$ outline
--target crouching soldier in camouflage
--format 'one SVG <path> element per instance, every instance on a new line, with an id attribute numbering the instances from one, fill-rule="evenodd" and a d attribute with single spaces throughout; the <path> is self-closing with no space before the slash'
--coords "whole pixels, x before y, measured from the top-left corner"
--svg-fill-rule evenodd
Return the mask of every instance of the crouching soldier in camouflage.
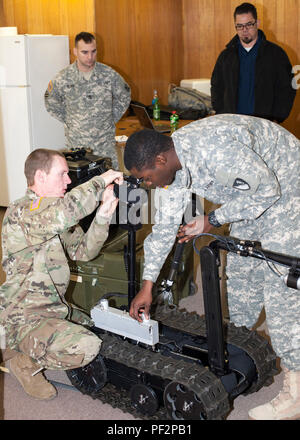
<path id="1" fill-rule="evenodd" d="M 146 184 L 157 186 L 156 192 L 162 201 L 156 214 L 156 223 L 144 244 L 145 263 L 142 288 L 131 304 L 130 315 L 140 321 L 139 314 L 144 308 L 145 316 L 149 316 L 149 308 L 152 301 L 152 286 L 178 234 L 183 242 L 198 234 L 227 223 L 231 223 L 231 234 L 237 238 L 261 241 L 263 248 L 300 257 L 300 173 L 300 142 L 294 136 L 278 125 L 269 121 L 253 117 L 227 114 L 214 116 L 194 122 L 176 131 L 170 138 L 153 131 L 143 130 L 132 135 L 127 142 L 124 155 L 125 166 L 136 178 L 143 178 Z M 283 281 L 272 272 L 264 262 L 253 259 L 243 259 L 229 252 L 227 270 L 228 280 L 227 287 L 230 318 L 238 327 L 244 325 L 251 329 L 255 324 L 264 305 L 273 347 L 284 365 L 284 389 L 275 399 L 250 411 L 249 416 L 253 419 L 271 419 L 275 420 L 300 418 L 300 293 L 296 290 L 287 288 Z M 197 217 L 178 231 L 191 191 L 221 206 L 203 217 Z"/>
<path id="2" fill-rule="evenodd" d="M 9 206 L 5 214 L 2 231 L 3 267 L 6 273 L 6 281 L 0 288 L 0 323 L 5 331 L 6 347 L 18 352 L 10 361 L 10 370 L 30 396 L 39 399 L 50 399 L 56 396 L 56 389 L 46 379 L 40 370 L 44 368 L 65 370 L 84 366 L 93 360 L 100 348 L 101 340 L 84 326 L 92 323 L 90 318 L 79 310 L 73 308 L 63 299 L 69 282 L 70 274 L 65 252 L 69 254 L 70 258 L 86 261 L 96 257 L 107 237 L 110 220 L 118 202 L 114 195 L 112 182 L 122 183 L 123 179 L 122 173 L 110 170 L 67 192 L 67 186 L 71 181 L 68 175 L 68 167 L 65 158 L 59 152 L 45 149 L 37 149 L 28 156 L 25 165 L 25 173 L 28 184 L 26 195 Z M 96 209 L 97 213 L 88 230 L 85 234 L 77 222 Z"/>

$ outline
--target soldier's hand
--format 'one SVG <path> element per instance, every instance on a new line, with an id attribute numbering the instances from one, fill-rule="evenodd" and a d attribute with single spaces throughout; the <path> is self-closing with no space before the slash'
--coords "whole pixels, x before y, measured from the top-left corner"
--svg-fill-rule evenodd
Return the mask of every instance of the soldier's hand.
<path id="1" fill-rule="evenodd" d="M 137 295 L 134 298 L 131 303 L 129 314 L 133 318 L 140 322 L 144 321 L 141 316 L 143 312 L 146 319 L 150 319 L 149 312 L 152 301 L 152 289 L 153 283 L 150 281 L 144 281 L 141 289 Z"/>
<path id="2" fill-rule="evenodd" d="M 114 185 L 110 184 L 105 189 L 102 195 L 101 203 L 99 208 L 98 208 L 96 216 L 100 215 L 99 216 L 110 219 L 114 212 L 116 208 L 118 203 L 118 199 L 116 198 L 114 194 L 113 186 Z"/>
<path id="3" fill-rule="evenodd" d="M 206 216 L 200 215 L 202 216 L 195 217 L 195 219 L 191 222 L 183 226 L 180 226 L 177 236 L 179 238 L 179 242 L 181 243 L 186 242 L 192 239 L 197 235 L 202 233 L 203 232 L 208 232 L 212 227 L 208 222 L 208 217 Z"/>
<path id="4" fill-rule="evenodd" d="M 122 184 L 124 180 L 123 177 L 123 173 L 121 172 L 110 169 L 101 175 L 101 176 L 105 182 L 105 184 L 106 186 L 114 182 L 120 185 Z"/>

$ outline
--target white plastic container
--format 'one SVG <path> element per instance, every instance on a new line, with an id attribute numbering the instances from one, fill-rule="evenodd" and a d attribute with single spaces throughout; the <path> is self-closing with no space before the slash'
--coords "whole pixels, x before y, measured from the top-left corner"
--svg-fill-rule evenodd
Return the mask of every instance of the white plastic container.
<path id="1" fill-rule="evenodd" d="M 203 78 L 201 79 L 185 79 L 181 80 L 180 85 L 182 87 L 190 88 L 195 89 L 210 96 L 211 96 L 211 92 L 210 89 L 211 85 L 210 83 L 210 79 Z"/>

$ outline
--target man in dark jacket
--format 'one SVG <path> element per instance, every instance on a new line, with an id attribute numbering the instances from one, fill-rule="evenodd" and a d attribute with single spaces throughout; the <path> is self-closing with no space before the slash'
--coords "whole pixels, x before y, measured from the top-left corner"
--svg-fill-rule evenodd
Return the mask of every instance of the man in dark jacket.
<path id="1" fill-rule="evenodd" d="M 244 3 L 237 7 L 234 13 L 234 17 L 237 34 L 228 44 L 219 56 L 213 71 L 211 81 L 211 89 L 212 105 L 217 114 L 224 113 L 234 113 L 250 115 L 265 118 L 281 123 L 289 116 L 292 107 L 296 92 L 292 85 L 293 76 L 291 62 L 283 49 L 277 45 L 267 40 L 263 32 L 258 29 L 259 25 L 256 8 L 251 3 Z"/>

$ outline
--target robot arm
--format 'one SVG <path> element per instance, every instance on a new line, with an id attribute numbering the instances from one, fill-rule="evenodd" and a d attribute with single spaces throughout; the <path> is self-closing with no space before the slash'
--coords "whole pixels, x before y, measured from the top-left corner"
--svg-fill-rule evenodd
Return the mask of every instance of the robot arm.
<path id="1" fill-rule="evenodd" d="M 300 259 L 296 257 L 278 253 L 261 248 L 261 243 L 257 241 L 252 241 L 242 240 L 231 237 L 227 237 L 210 234 L 200 234 L 203 235 L 210 235 L 216 239 L 210 245 L 212 248 L 225 250 L 229 252 L 233 252 L 241 256 L 247 257 L 251 257 L 263 260 L 267 263 L 270 269 L 278 276 L 279 276 L 288 287 L 300 290 Z M 270 265 L 274 263 L 289 268 L 288 274 L 282 274 L 275 268 Z M 194 241 L 194 249 L 195 247 L 195 243 L 196 237 Z M 199 252 L 195 249 L 197 253 Z"/>

